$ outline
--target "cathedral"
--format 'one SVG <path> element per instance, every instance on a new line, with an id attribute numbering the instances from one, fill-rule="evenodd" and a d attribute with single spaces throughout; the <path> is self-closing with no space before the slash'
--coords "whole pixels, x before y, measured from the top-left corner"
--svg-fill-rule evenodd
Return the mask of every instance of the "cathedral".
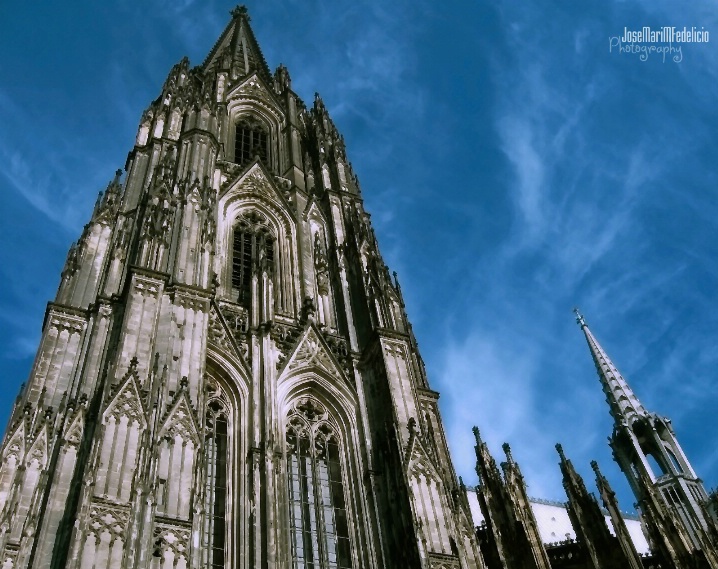
<path id="1" fill-rule="evenodd" d="M 508 569 L 718 568 L 718 530 L 715 503 L 682 451 L 669 420 L 645 409 L 577 312 L 615 423 L 610 445 L 635 494 L 651 554 L 639 555 L 609 484 L 594 463 L 602 508 L 557 446 L 574 538 L 551 544 L 543 538 L 521 471 L 507 444 L 500 469 L 475 428 L 479 487 L 467 489 L 453 468 L 438 406 L 439 394 L 430 387 L 397 280 L 384 263 L 342 138 L 318 94 L 309 108 L 292 90 L 289 71 L 280 65 L 272 74 L 253 33 L 246 8 L 238 7 L 203 63 L 192 68 L 186 58 L 172 68 L 157 99 L 143 112 L 127 162 L 102 193 L 80 238 L 70 247 L 55 300 L 48 304 L 36 360 L 15 404 L 0 450 L 0 568 L 145 569 Z"/>

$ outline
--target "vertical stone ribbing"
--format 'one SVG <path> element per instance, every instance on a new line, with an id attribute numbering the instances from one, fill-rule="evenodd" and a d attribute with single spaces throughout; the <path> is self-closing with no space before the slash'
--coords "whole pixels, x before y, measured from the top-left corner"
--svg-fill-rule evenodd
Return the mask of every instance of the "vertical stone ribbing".
<path id="1" fill-rule="evenodd" d="M 0 552 L 7 567 L 199 569 L 213 560 L 212 542 L 227 567 L 288 568 L 299 551 L 287 534 L 293 517 L 288 510 L 287 413 L 310 402 L 323 411 L 338 450 L 331 469 L 316 455 L 310 459 L 332 489 L 311 488 L 322 501 L 314 522 L 318 546 L 313 555 L 324 568 L 331 562 L 330 539 L 341 545 L 344 562 L 369 569 L 441 564 L 453 568 L 469 559 L 480 567 L 465 516 L 454 495 L 457 487 L 433 393 L 429 394 L 415 343 L 405 318 L 399 290 L 383 262 L 340 135 L 318 95 L 311 110 L 294 94 L 286 68 L 270 74 L 243 9 L 239 8 L 204 65 L 192 69 L 185 58 L 172 68 L 157 99 L 143 113 L 122 183 L 119 171 L 100 198 L 80 239 L 70 249 L 55 302 L 48 309 L 41 345 L 29 380 L 15 408 L 0 462 Z M 249 233 L 261 230 L 241 259 L 234 259 L 234 232 L 241 222 Z M 251 299 L 238 298 L 235 271 L 240 265 L 249 271 Z M 330 445 L 327 432 L 311 435 Z M 209 527 L 225 527 L 210 536 Z"/>

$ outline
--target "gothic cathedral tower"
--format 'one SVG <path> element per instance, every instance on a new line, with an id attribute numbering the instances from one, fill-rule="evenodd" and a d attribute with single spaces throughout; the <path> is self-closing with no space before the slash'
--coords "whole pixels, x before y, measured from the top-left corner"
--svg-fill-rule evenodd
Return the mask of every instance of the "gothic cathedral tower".
<path id="1" fill-rule="evenodd" d="M 682 450 L 671 424 L 670 420 L 646 409 L 593 335 L 582 316 L 576 309 L 577 321 L 584 333 L 614 420 L 614 429 L 609 441 L 615 459 L 626 476 L 634 494 L 653 547 L 666 559 L 672 559 L 680 568 L 681 556 L 688 557 L 693 550 L 703 550 L 703 555 L 714 556 L 709 536 L 715 529 L 715 522 L 707 510 L 708 496 L 701 481 Z M 718 561 L 716 556 L 708 563 L 712 568 Z"/>
<path id="2" fill-rule="evenodd" d="M 82 235 L 70 250 L 55 301 L 48 306 L 38 353 L 27 383 L 18 398 L 1 448 L 0 482 L 0 568 L 244 568 L 483 568 L 464 491 L 452 468 L 437 404 L 438 394 L 430 389 L 398 288 L 382 259 L 342 140 L 318 95 L 309 110 L 291 89 L 288 72 L 282 65 L 271 75 L 250 27 L 246 10 L 239 7 L 204 63 L 192 69 L 185 58 L 172 69 L 159 97 L 143 114 L 122 182 L 120 171 L 101 196 Z"/>

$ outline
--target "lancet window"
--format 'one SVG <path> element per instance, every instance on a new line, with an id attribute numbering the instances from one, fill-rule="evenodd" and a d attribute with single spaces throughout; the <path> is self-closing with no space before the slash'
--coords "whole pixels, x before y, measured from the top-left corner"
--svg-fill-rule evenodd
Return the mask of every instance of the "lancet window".
<path id="1" fill-rule="evenodd" d="M 268 154 L 268 137 L 266 129 L 262 123 L 250 116 L 244 116 L 236 123 L 235 138 L 235 152 L 234 157 L 236 163 L 243 165 L 248 163 L 257 157 L 266 162 Z"/>
<path id="2" fill-rule="evenodd" d="M 268 226 L 266 218 L 257 212 L 250 212 L 238 218 L 234 228 L 233 241 L 232 272 L 231 282 L 233 295 L 238 303 L 248 308 L 251 306 L 251 282 L 253 269 L 259 274 L 266 269 L 270 274 L 274 271 L 275 257 L 275 239 Z"/>
<path id="3" fill-rule="evenodd" d="M 222 404 L 215 400 L 209 403 L 206 420 L 205 457 L 206 472 L 205 483 L 205 506 L 204 539 L 206 562 L 204 566 L 213 569 L 223 569 L 225 565 L 227 486 L 227 465 L 228 461 L 227 428 L 227 414 Z"/>
<path id="4" fill-rule="evenodd" d="M 306 397 L 296 403 L 287 419 L 286 441 L 287 447 L 287 465 L 293 569 L 347 569 L 351 567 L 351 554 L 345 497 L 342 474 L 342 445 L 335 426 L 331 423 L 327 412 L 319 402 Z"/>

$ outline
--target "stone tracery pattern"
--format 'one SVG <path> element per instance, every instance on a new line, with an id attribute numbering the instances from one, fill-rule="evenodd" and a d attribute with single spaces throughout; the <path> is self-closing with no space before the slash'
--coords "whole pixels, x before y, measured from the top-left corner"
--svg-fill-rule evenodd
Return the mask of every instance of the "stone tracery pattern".
<path id="1" fill-rule="evenodd" d="M 295 402 L 287 418 L 286 439 L 287 466 L 290 506 L 290 522 L 294 568 L 312 567 L 345 569 L 351 567 L 351 558 L 345 495 L 342 477 L 341 456 L 341 443 L 327 411 L 319 402 L 312 398 L 306 397 Z"/>
<path id="2" fill-rule="evenodd" d="M 291 91 L 289 73 L 283 66 L 270 74 L 250 26 L 246 10 L 239 9 L 203 65 L 192 69 L 186 57 L 172 68 L 159 96 L 142 115 L 124 180 L 118 171 L 99 199 L 88 225 L 68 253 L 57 296 L 48 309 L 41 344 L 28 384 L 18 399 L 0 454 L 0 568 L 36 567 L 169 569 L 246 567 L 395 568 L 426 566 L 425 533 L 410 508 L 410 463 L 406 461 L 408 419 L 421 416 L 417 390 L 426 384 L 412 336 L 406 330 L 399 287 L 389 280 L 341 137 L 320 96 L 308 107 Z M 436 489 L 450 482 L 454 475 L 450 465 L 434 476 Z M 423 474 L 438 457 L 424 453 Z"/>

